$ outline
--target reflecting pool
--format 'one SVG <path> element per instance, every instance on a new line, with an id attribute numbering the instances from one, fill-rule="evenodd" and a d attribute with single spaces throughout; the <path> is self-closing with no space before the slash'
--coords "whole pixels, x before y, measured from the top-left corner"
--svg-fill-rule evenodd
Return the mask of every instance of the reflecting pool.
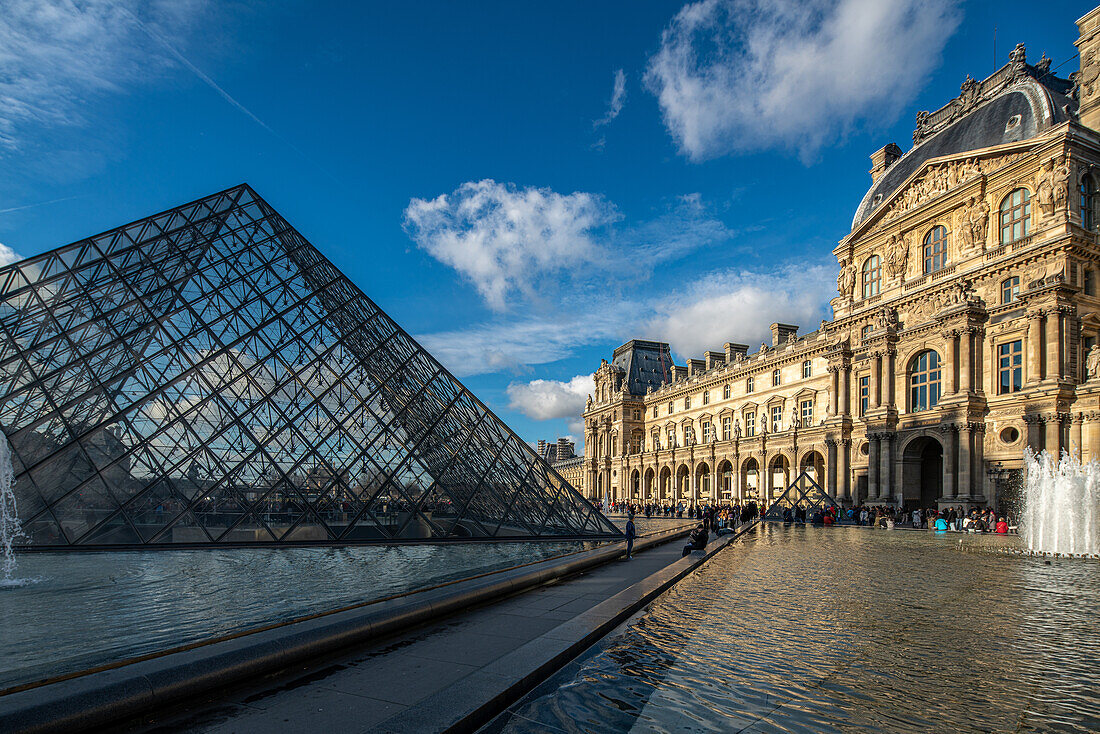
<path id="1" fill-rule="evenodd" d="M 999 552 L 1019 544 L 1017 537 L 965 536 L 852 527 L 821 528 L 768 525 L 748 534 L 659 599 L 573 673 L 561 676 L 512 709 L 516 713 L 496 728 L 506 731 L 663 732 L 765 732 L 1100 731 L 1100 565 L 1091 560 L 1038 558 Z"/>
<path id="2" fill-rule="evenodd" d="M 18 561 L 18 586 L 0 589 L 0 689 L 287 620 L 595 547 L 593 542 L 533 542 L 341 547 L 337 548 L 241 548 L 77 553 L 21 552 Z M 684 520 L 638 520 L 640 535 L 684 525 Z"/>

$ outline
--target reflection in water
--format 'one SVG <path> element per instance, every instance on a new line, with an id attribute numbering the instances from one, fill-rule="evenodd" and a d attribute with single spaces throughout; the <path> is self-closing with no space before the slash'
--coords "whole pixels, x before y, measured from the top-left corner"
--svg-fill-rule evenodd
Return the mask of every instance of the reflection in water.
<path id="1" fill-rule="evenodd" d="M 1095 561 L 1065 559 L 1046 565 L 1043 559 L 999 553 L 959 553 L 957 539 L 910 531 L 764 526 L 726 550 L 663 597 L 556 691 L 521 704 L 503 728 L 511 733 L 556 730 L 593 732 L 750 731 L 1100 731 L 1100 646 L 1095 631 L 1100 615 L 1100 578 Z M 1014 538 L 967 536 L 967 548 L 1019 542 Z"/>
<path id="2" fill-rule="evenodd" d="M 312 548 L 255 548 L 79 553 L 24 553 L 19 569 L 41 583 L 0 591 L 0 688 L 11 686 L 290 619 L 593 547 L 591 542 L 538 542 Z M 639 533 L 648 534 L 685 521 L 638 520 Z"/>

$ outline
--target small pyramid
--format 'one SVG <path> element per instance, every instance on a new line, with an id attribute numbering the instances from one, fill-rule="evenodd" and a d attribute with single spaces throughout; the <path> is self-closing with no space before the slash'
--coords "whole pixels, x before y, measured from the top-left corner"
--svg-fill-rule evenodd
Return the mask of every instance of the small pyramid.
<path id="1" fill-rule="evenodd" d="M 784 520 L 783 514 L 786 509 L 801 506 L 807 509 L 807 517 L 811 516 L 818 511 L 823 511 L 829 507 L 833 507 L 837 517 L 840 517 L 840 507 L 836 501 L 827 494 L 817 481 L 803 470 L 798 476 L 776 500 L 766 509 L 763 520 Z"/>
<path id="2" fill-rule="evenodd" d="M 18 508 L 29 543 L 37 547 L 118 547 L 211 544 L 306 544 L 424 542 L 437 540 L 618 537 L 619 531 L 251 189 L 242 185 L 0 269 L 0 426 L 12 446 Z"/>

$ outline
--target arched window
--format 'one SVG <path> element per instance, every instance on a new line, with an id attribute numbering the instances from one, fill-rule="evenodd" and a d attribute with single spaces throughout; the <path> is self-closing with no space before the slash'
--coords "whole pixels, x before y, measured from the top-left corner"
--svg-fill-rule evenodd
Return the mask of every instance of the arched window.
<path id="1" fill-rule="evenodd" d="M 1095 206 L 1096 200 L 1096 184 L 1091 174 L 1085 174 L 1082 178 L 1079 185 L 1079 204 L 1082 227 L 1090 231 L 1094 230 L 1096 226 Z"/>
<path id="2" fill-rule="evenodd" d="M 1008 304 L 1014 302 L 1019 299 L 1019 290 L 1020 280 L 1018 276 L 1013 276 L 1002 281 L 1001 290 L 1002 304 Z"/>
<path id="3" fill-rule="evenodd" d="M 866 341 L 872 333 L 873 329 L 873 325 L 869 324 L 862 327 L 860 332 L 861 336 L 861 341 Z"/>
<path id="4" fill-rule="evenodd" d="M 924 251 L 924 273 L 928 274 L 941 270 L 946 266 L 947 242 L 947 234 L 945 226 L 937 225 L 925 235 L 923 243 Z"/>
<path id="5" fill-rule="evenodd" d="M 879 294 L 881 283 L 881 263 L 879 255 L 873 255 L 865 261 L 862 271 L 862 297 L 866 299 Z"/>
<path id="6" fill-rule="evenodd" d="M 911 411 L 916 412 L 930 409 L 938 404 L 938 399 L 940 395 L 941 377 L 938 353 L 929 350 L 920 353 L 914 357 L 910 364 Z"/>
<path id="7" fill-rule="evenodd" d="M 751 376 L 746 378 L 746 392 L 750 393 L 754 392 L 754 377 Z"/>
<path id="8" fill-rule="evenodd" d="M 731 394 L 730 384 L 725 384 L 723 391 L 723 399 L 730 399 Z"/>
<path id="9" fill-rule="evenodd" d="M 709 404 L 709 391 L 704 391 L 703 394 L 703 405 L 705 405 Z"/>
<path id="10" fill-rule="evenodd" d="M 809 360 L 805 360 L 802 364 L 802 376 L 804 379 L 812 376 L 812 362 Z"/>
<path id="11" fill-rule="evenodd" d="M 1019 188 L 1011 192 L 1002 202 L 1000 210 L 1001 243 L 1005 244 L 1027 237 L 1030 231 L 1030 195 L 1027 189 Z"/>
<path id="12" fill-rule="evenodd" d="M 690 396 L 685 396 L 684 401 L 684 409 L 686 410 L 690 409 L 691 405 L 691 400 Z"/>

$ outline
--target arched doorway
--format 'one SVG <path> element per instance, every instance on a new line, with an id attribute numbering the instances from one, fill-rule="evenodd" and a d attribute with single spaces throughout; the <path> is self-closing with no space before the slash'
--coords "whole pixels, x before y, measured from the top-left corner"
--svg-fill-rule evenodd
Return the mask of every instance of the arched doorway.
<path id="1" fill-rule="evenodd" d="M 902 457 L 902 483 L 903 497 L 906 505 L 927 508 L 936 507 L 943 494 L 943 449 L 941 443 L 931 436 L 919 436 L 906 445 Z"/>
<path id="2" fill-rule="evenodd" d="M 671 470 L 667 466 L 660 469 L 660 479 L 659 483 L 660 487 L 660 500 L 665 501 L 671 499 Z"/>
<path id="3" fill-rule="evenodd" d="M 655 499 L 655 474 L 654 469 L 650 468 L 646 470 L 643 479 L 643 496 L 646 501 L 651 501 Z"/>
<path id="4" fill-rule="evenodd" d="M 680 465 L 677 470 L 675 491 L 673 499 L 676 501 L 690 500 L 690 473 L 687 465 Z"/>
<path id="5" fill-rule="evenodd" d="M 630 481 L 630 499 L 635 500 L 640 499 L 641 493 L 641 476 L 639 471 L 636 469 L 631 472 Z"/>
<path id="6" fill-rule="evenodd" d="M 695 467 L 695 487 L 696 491 L 695 495 L 692 499 L 696 502 L 701 503 L 712 503 L 713 501 L 711 482 L 711 472 L 709 466 L 705 461 Z"/>
<path id="7" fill-rule="evenodd" d="M 733 503 L 733 468 L 731 463 L 727 460 L 723 460 L 718 467 L 718 484 L 716 497 L 716 501 L 720 503 Z"/>
<path id="8" fill-rule="evenodd" d="M 749 457 L 742 465 L 742 485 L 746 499 L 760 500 L 761 493 L 759 465 L 755 457 Z"/>
<path id="9" fill-rule="evenodd" d="M 824 458 L 820 452 L 813 450 L 805 454 L 802 458 L 800 464 L 800 472 L 804 472 L 820 485 L 824 486 Z"/>
<path id="10" fill-rule="evenodd" d="M 783 493 L 789 485 L 791 479 L 790 474 L 790 463 L 785 455 L 779 453 L 769 463 L 768 479 L 769 481 L 768 485 L 769 493 L 764 497 L 768 502 L 772 501 Z"/>

